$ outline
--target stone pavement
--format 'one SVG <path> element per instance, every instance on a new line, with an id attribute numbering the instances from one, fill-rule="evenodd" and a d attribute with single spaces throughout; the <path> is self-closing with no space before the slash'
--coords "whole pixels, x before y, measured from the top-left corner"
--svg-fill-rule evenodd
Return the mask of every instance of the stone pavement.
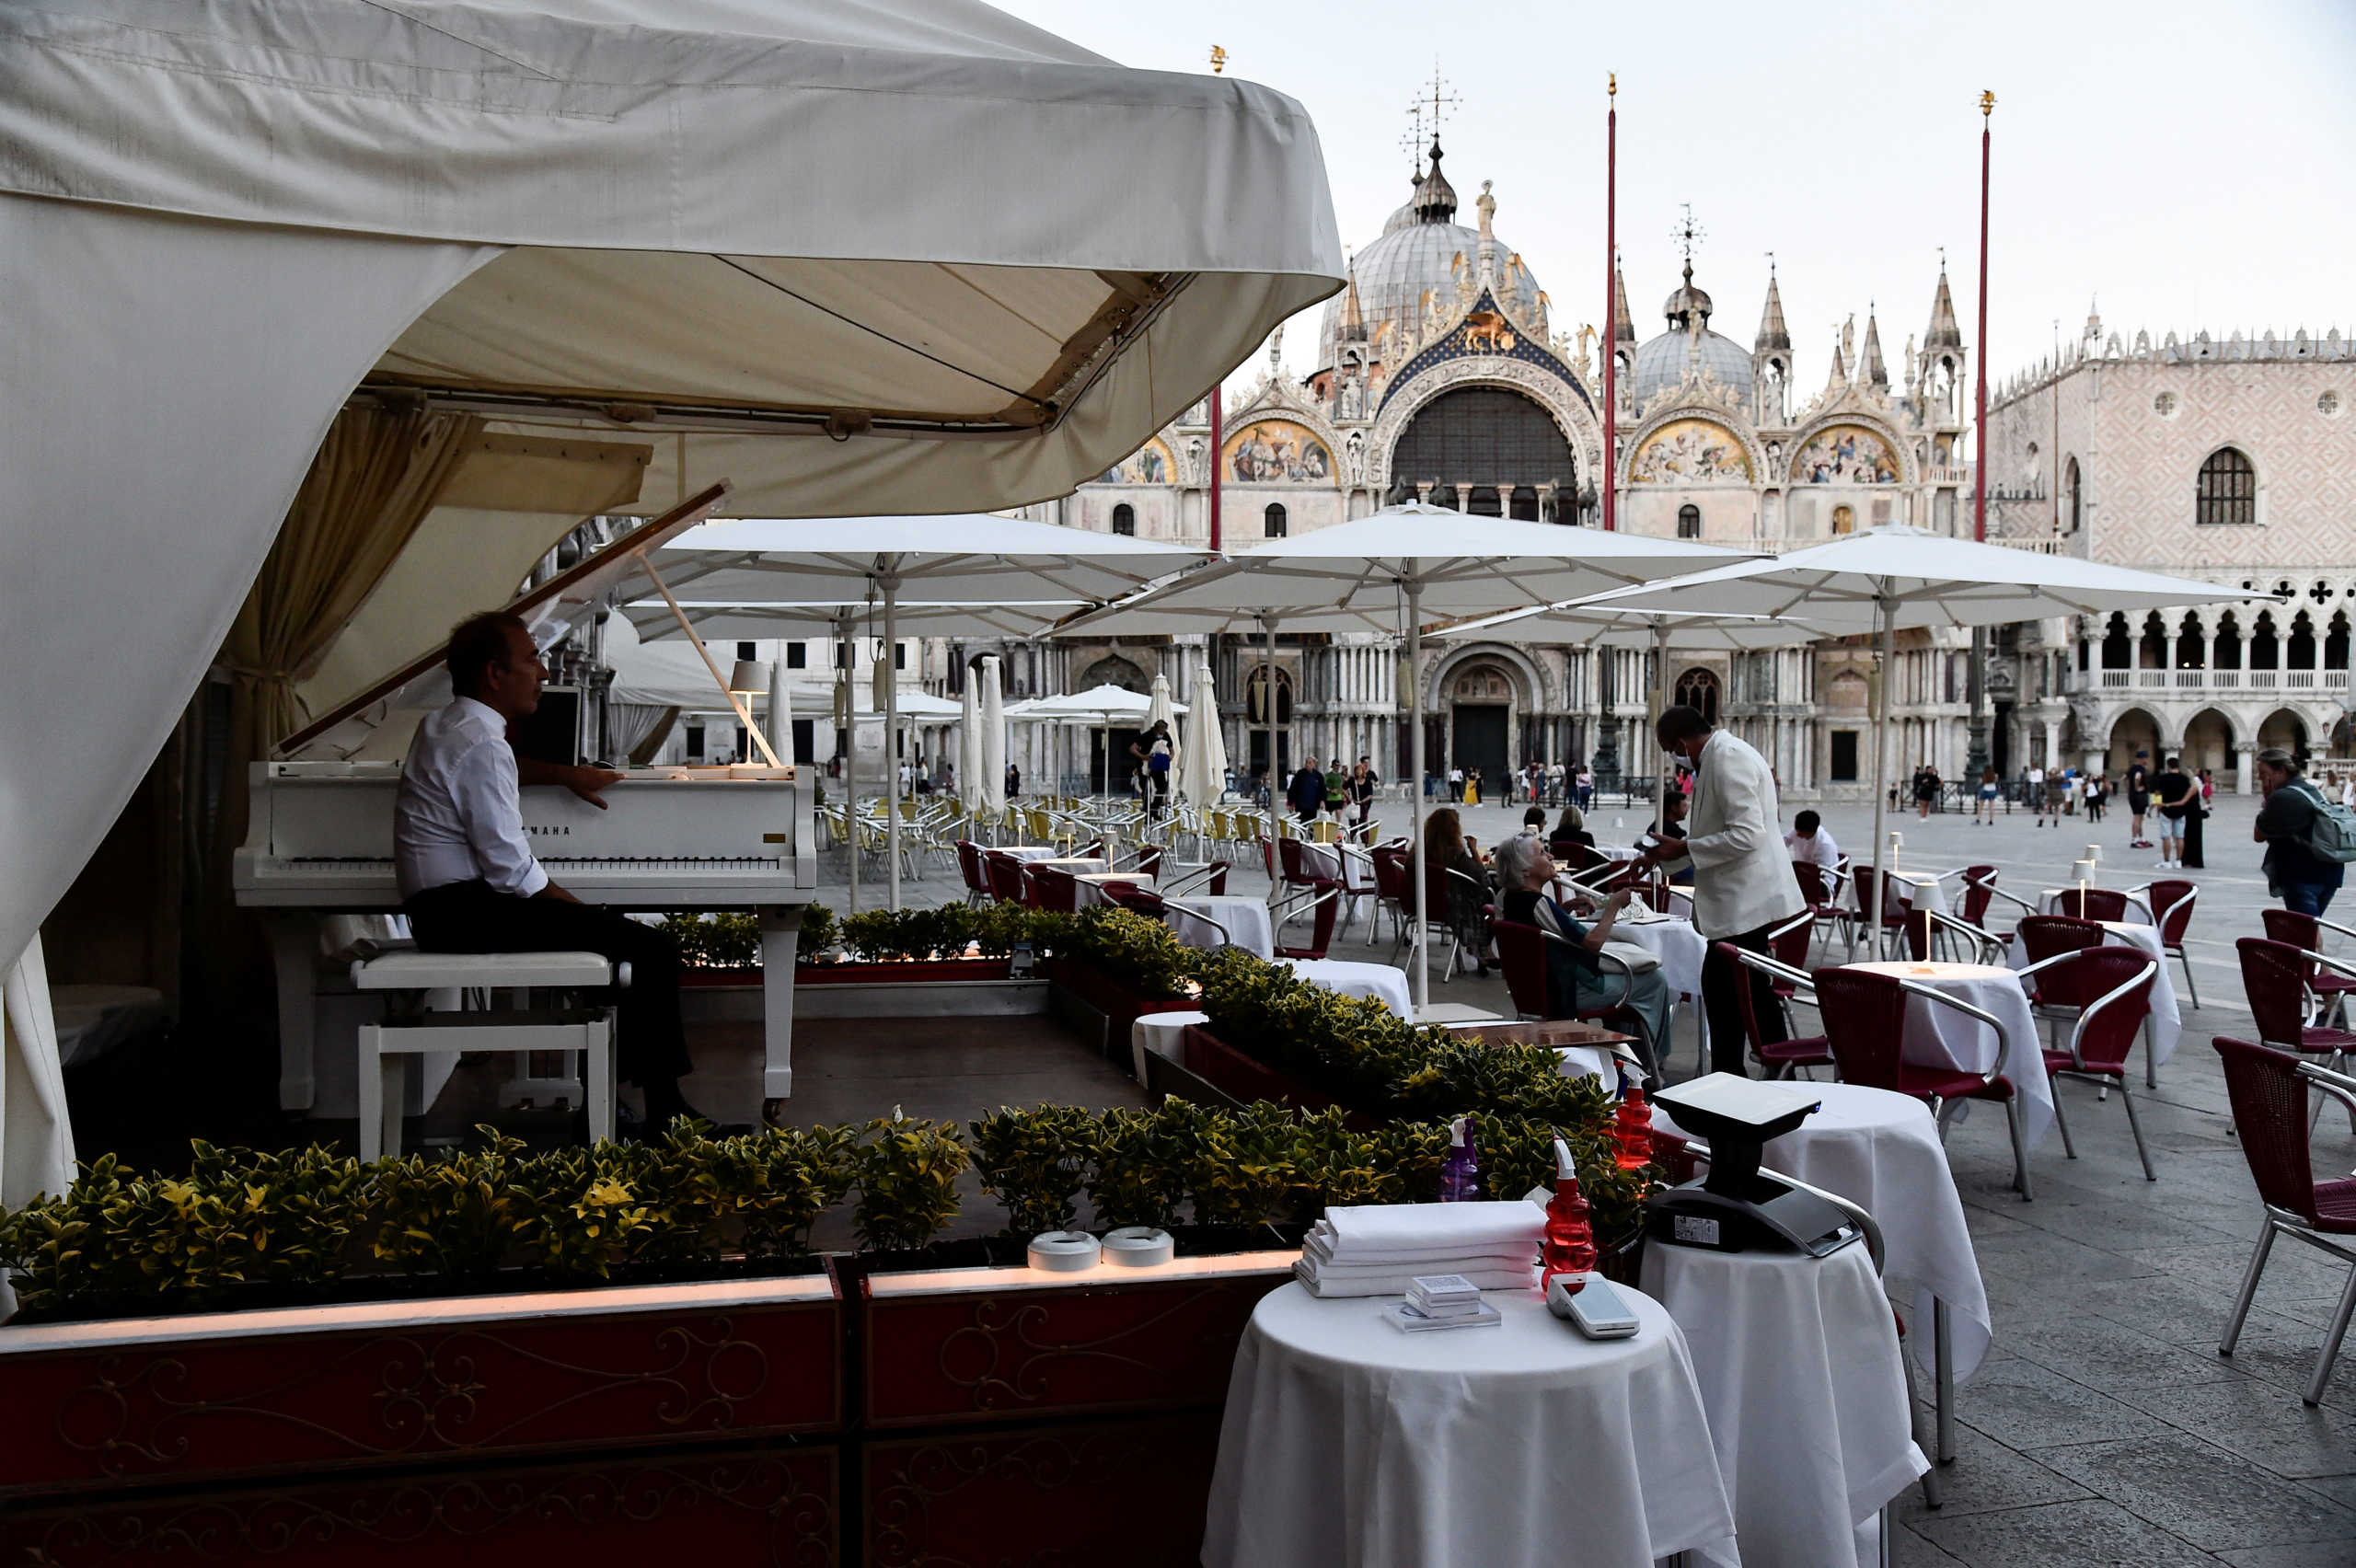
<path id="1" fill-rule="evenodd" d="M 1946 1469 L 1946 1504 L 1932 1512 L 1913 1489 L 1900 1501 L 1897 1562 L 2004 1568 L 2225 1563 L 2239 1568 L 2356 1568 L 2356 1343 L 2343 1355 L 2322 1408 L 2305 1409 L 2299 1396 L 2347 1270 L 2296 1242 L 2277 1245 L 2237 1355 L 2222 1359 L 2215 1343 L 2257 1233 L 2259 1206 L 2231 1124 L 2212 1036 L 2251 1032 L 2232 940 L 2259 931 L 2265 889 L 2247 824 L 2256 804 L 2223 796 L 2209 824 L 2209 870 L 2185 873 L 2203 890 L 2189 942 L 2201 1006 L 2195 1009 L 2177 973 L 2183 1041 L 2154 1091 L 2138 1091 L 2159 1180 L 2143 1181 L 2123 1112 L 2083 1085 L 2064 1084 L 2081 1158 L 2066 1160 L 2056 1136 L 2031 1154 L 2038 1199 L 2025 1204 L 2010 1190 L 2011 1153 L 2002 1115 L 1975 1115 L 1955 1128 L 1949 1148 L 1996 1320 L 1990 1359 L 1958 1394 L 1958 1460 Z M 2129 887 L 2156 875 L 2154 851 L 2129 851 L 2123 812 L 2098 825 L 2073 819 L 2040 830 L 2020 811 L 1989 829 L 1953 813 L 1923 820 L 1888 815 L 1903 837 L 1901 865 L 1920 869 L 1992 862 L 2017 894 L 2061 883 L 2086 843 L 2100 843 L 2108 885 Z M 2356 1166 L 2356 1132 L 2338 1111 L 2327 1111 L 2315 1137 L 2320 1175 Z M 1467 975 L 1432 988 L 1434 997 L 1511 1011 L 1500 979 Z M 1646 807 L 1604 805 L 1590 823 L 1601 842 L 1628 842 L 1651 818 Z M 1858 854 L 1870 836 L 1870 810 L 1842 805 L 1824 812 L 1838 842 Z M 1519 827 L 1520 809 L 1487 805 L 1466 812 L 1468 829 L 1485 845 Z M 953 866 L 908 885 L 913 903 L 960 894 Z M 1361 924 L 1334 956 L 1386 959 L 1391 937 L 1369 944 Z M 1692 1072 L 1695 1040 L 1681 1020 L 1674 1077 Z M 1230 891 L 1264 889 L 1265 878 L 1239 867 Z M 1404 832 L 1405 805 L 1387 801 L 1378 814 Z"/>

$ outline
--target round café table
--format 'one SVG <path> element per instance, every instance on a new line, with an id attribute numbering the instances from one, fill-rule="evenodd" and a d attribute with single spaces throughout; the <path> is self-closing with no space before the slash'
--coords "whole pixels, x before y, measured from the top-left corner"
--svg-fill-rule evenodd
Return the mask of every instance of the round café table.
<path id="1" fill-rule="evenodd" d="M 1997 1018 L 2004 1028 L 2002 1041 L 1981 1020 L 1919 997 L 1909 997 L 1902 1057 L 1914 1065 L 1980 1073 L 1997 1071 L 2009 1079 L 2020 1100 L 2024 1147 L 2034 1149 L 2053 1124 L 2052 1090 L 2044 1066 L 2041 1040 L 2024 988 L 2014 971 L 1999 966 L 1960 963 L 1891 961 L 1856 963 L 1846 967 L 1891 976 L 1943 991 Z"/>
<path id="2" fill-rule="evenodd" d="M 1213 1568 L 1640 1568 L 1689 1550 L 1729 1568 L 1738 1562 L 1733 1523 L 1686 1337 L 1659 1303 L 1623 1288 L 1641 1327 L 1630 1340 L 1590 1342 L 1549 1314 L 1536 1291 L 1485 1291 L 1503 1325 L 1406 1334 L 1380 1319 L 1392 1298 L 1315 1299 L 1296 1281 L 1262 1298 L 1237 1349 L 1207 1511 L 1202 1563 Z"/>
<path id="3" fill-rule="evenodd" d="M 1062 870 L 1076 876 L 1105 872 L 1108 868 L 1105 860 L 1101 858 L 1048 856 L 1034 858 L 1027 862 L 1027 868 L 1045 867 Z"/>
<path id="4" fill-rule="evenodd" d="M 1267 904 L 1259 897 L 1234 894 L 1188 894 L 1165 900 L 1165 919 L 1179 944 L 1191 948 L 1210 949 L 1230 944 L 1267 960 L 1274 958 L 1274 934 Z"/>
<path id="5" fill-rule="evenodd" d="M 2073 886 L 2064 888 L 2049 888 L 2041 891 L 2038 899 L 2038 912 L 2050 916 L 2067 916 L 2069 904 L 2078 890 Z M 2147 900 L 2140 894 L 2129 892 L 2126 895 L 2126 923 L 2150 926 L 2155 924 Z"/>
<path id="6" fill-rule="evenodd" d="M 985 853 L 1001 853 L 1026 862 L 1057 859 L 1061 853 L 1060 847 L 1050 845 L 996 847 L 986 850 Z"/>
<path id="7" fill-rule="evenodd" d="M 1894 1321 L 1865 1245 L 1858 1241 L 1819 1259 L 1803 1253 L 1722 1252 L 1654 1242 L 1645 1248 L 1645 1292 L 1659 1300 L 1685 1334 L 1722 1476 L 1730 1498 L 1743 1568 L 1818 1568 L 1860 1561 L 1861 1531 L 1888 1502 L 1930 1466 L 1912 1440 L 1911 1405 Z"/>
<path id="8" fill-rule="evenodd" d="M 1930 872 L 1898 870 L 1888 873 L 1896 896 L 1911 909 L 1920 908 L 1931 913 L 1952 914 L 1939 874 Z"/>
<path id="9" fill-rule="evenodd" d="M 1207 1013 L 1198 1009 L 1175 1009 L 1142 1015 L 1133 1022 L 1131 1038 L 1134 1078 L 1141 1085 L 1147 1081 L 1145 1056 L 1149 1053 L 1184 1063 L 1183 1032 L 1187 1026 L 1207 1023 Z"/>

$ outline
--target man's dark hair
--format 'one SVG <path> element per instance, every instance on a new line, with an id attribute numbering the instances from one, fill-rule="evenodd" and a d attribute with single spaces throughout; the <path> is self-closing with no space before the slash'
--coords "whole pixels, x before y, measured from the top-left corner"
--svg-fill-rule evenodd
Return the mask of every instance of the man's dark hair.
<path id="1" fill-rule="evenodd" d="M 1526 826 L 1534 824 L 1542 829 L 1546 823 L 1546 813 L 1542 808 L 1533 804 L 1525 810 L 1523 822 Z"/>
<path id="2" fill-rule="evenodd" d="M 2179 767 L 2179 760 L 2177 756 L 2171 755 L 2165 758 L 2164 765 L 2166 768 L 2175 769 Z"/>
<path id="3" fill-rule="evenodd" d="M 1673 705 L 1663 710 L 1657 723 L 1656 733 L 1659 744 L 1666 749 L 1691 739 L 1710 734 L 1714 726 L 1697 709 L 1683 705 Z"/>
<path id="4" fill-rule="evenodd" d="M 1688 809 L 1690 802 L 1685 793 L 1672 783 L 1667 788 L 1663 806 L 1663 816 L 1682 813 Z"/>
<path id="5" fill-rule="evenodd" d="M 1819 828 L 1821 820 L 1819 813 L 1812 810 L 1803 810 L 1796 814 L 1794 820 L 1795 832 L 1803 835 L 1812 835 Z"/>
<path id="6" fill-rule="evenodd" d="M 511 634 L 520 632 L 529 638 L 529 628 L 520 617 L 506 611 L 490 611 L 472 617 L 455 627 L 448 640 L 444 662 L 456 695 L 468 696 L 480 689 L 489 665 L 509 660 L 512 651 Z"/>

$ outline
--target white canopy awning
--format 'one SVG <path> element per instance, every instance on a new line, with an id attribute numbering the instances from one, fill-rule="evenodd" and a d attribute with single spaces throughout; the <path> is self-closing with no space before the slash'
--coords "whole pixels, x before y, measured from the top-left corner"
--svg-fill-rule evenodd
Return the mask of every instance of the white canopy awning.
<path id="1" fill-rule="evenodd" d="M 856 635 L 866 635 L 881 607 L 860 603 L 760 604 L 708 603 L 683 599 L 679 606 L 697 635 L 708 640 L 799 639 L 832 635 L 848 618 Z M 1057 619 L 1081 607 L 1074 603 L 939 604 L 899 602 L 895 608 L 902 635 L 973 639 L 1028 639 L 1045 633 Z M 621 614 L 649 641 L 683 636 L 670 605 L 658 599 L 629 604 Z"/>

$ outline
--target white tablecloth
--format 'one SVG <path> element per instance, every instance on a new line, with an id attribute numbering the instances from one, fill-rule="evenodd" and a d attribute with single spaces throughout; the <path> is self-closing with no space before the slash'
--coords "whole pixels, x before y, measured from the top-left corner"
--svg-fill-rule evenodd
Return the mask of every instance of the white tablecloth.
<path id="1" fill-rule="evenodd" d="M 2135 947 L 2157 962 L 2158 968 L 2150 995 L 2150 1015 L 2147 1021 L 2145 1038 L 2154 1066 L 2165 1064 L 2173 1055 L 2180 1040 L 2182 1026 L 2181 1012 L 2158 929 L 2154 926 L 2131 920 L 2124 922 L 2102 922 L 2112 943 Z M 2016 969 L 2026 968 L 2028 963 L 2025 945 L 2015 933 L 2007 951 L 2008 962 Z M 2061 1037 L 2066 1048 L 2067 1035 Z"/>
<path id="2" fill-rule="evenodd" d="M 1104 871 L 1108 868 L 1102 858 L 1034 857 L 1029 863 L 1032 867 L 1047 867 L 1062 870 L 1076 876 Z"/>
<path id="3" fill-rule="evenodd" d="M 1316 1300 L 1294 1282 L 1262 1298 L 1237 1351 L 1209 1501 L 1202 1561 L 1207 1568 L 1643 1568 L 1683 1550 L 1702 1550 L 1722 1563 L 1735 1562 L 1732 1523 L 1685 1337 L 1657 1302 L 1623 1289 L 1642 1326 L 1633 1339 L 1591 1343 L 1549 1314 L 1535 1291 L 1485 1293 L 1506 1318 L 1500 1327 L 1407 1334 L 1380 1320 L 1391 1298 Z"/>
<path id="4" fill-rule="evenodd" d="M 1207 1023 L 1207 1014 L 1200 1010 L 1186 1009 L 1144 1014 L 1132 1024 L 1133 1075 L 1140 1085 L 1146 1081 L 1145 1056 L 1149 1052 L 1183 1064 L 1183 1034 L 1186 1026 Z"/>
<path id="5" fill-rule="evenodd" d="M 1605 845 L 1600 844 L 1594 847 L 1595 852 L 1605 859 L 1614 862 L 1624 862 L 1639 859 L 1643 850 L 1632 846 Z"/>
<path id="6" fill-rule="evenodd" d="M 1858 1528 L 1929 1465 L 1911 1439 L 1908 1394 L 1892 1317 L 1865 1247 L 1856 1243 L 1820 1260 L 1801 1254 L 1729 1253 L 1654 1243 L 1645 1250 L 1644 1287 L 1665 1306 L 1687 1337 L 1722 1477 L 1731 1499 L 1743 1568 L 1817 1568 L 1858 1561 Z"/>
<path id="7" fill-rule="evenodd" d="M 1060 847 L 1049 845 L 1031 846 L 999 847 L 995 852 L 1006 854 L 1026 862 L 1055 859 L 1060 855 Z"/>
<path id="8" fill-rule="evenodd" d="M 1992 1339 L 1992 1320 L 1960 1200 L 1932 1114 L 1924 1102 L 1893 1092 L 1857 1085 L 1821 1083 L 1797 1086 L 1819 1100 L 1821 1107 L 1796 1129 L 1767 1143 L 1761 1164 L 1858 1203 L 1873 1215 L 1884 1231 L 1886 1276 L 1913 1286 L 1914 1317 L 1908 1327 L 1918 1364 L 1933 1370 L 1932 1297 L 1950 1308 L 1952 1364 L 1958 1383 L 1978 1369 Z M 1677 1129 L 1664 1108 L 1654 1105 L 1655 1126 Z"/>
<path id="9" fill-rule="evenodd" d="M 1412 1001 L 1405 971 L 1392 965 L 1334 960 L 1280 960 L 1303 978 L 1346 996 L 1379 998 L 1400 1019 L 1413 1020 Z"/>
<path id="10" fill-rule="evenodd" d="M 2006 1040 L 2000 1062 L 1998 1041 L 1986 1025 L 1969 1016 L 1920 997 L 1909 997 L 1903 1058 L 1919 1066 L 1949 1067 L 1970 1072 L 2002 1071 L 2020 1098 L 2025 1146 L 2034 1149 L 2051 1126 L 2054 1113 L 2051 1088 L 2043 1065 L 2041 1039 L 2023 987 L 2013 971 L 1999 966 L 1946 963 L 1923 964 L 1897 961 L 1863 963 L 1853 966 L 1940 989 L 1998 1018 L 2004 1026 Z"/>
<path id="11" fill-rule="evenodd" d="M 1274 935 L 1267 906 L 1260 898 L 1245 895 L 1194 894 L 1166 901 L 1166 919 L 1176 940 L 1185 947 L 1206 949 L 1216 948 L 1227 942 L 1266 960 L 1274 956 Z M 1189 918 L 1189 912 L 1205 916 L 1226 928 L 1227 936 L 1204 920 Z"/>
<path id="12" fill-rule="evenodd" d="M 1612 925 L 1611 939 L 1635 943 L 1647 949 L 1660 960 L 1662 978 L 1671 991 L 1698 1000 L 1702 993 L 1702 970 L 1709 946 L 1689 920 L 1674 917 L 1650 919 L 1629 919 L 1625 915 Z"/>
<path id="13" fill-rule="evenodd" d="M 2077 891 L 2074 885 L 2067 888 L 2048 888 L 2039 893 L 2038 903 L 2040 913 L 2052 916 L 2069 914 L 2069 902 Z M 2126 917 L 2128 924 L 2154 925 L 2153 915 L 2145 899 L 2141 894 L 2130 894 L 2127 898 Z"/>
<path id="14" fill-rule="evenodd" d="M 1156 878 L 1138 871 L 1095 871 L 1080 874 L 1077 879 L 1076 907 L 1084 909 L 1098 904 L 1110 904 L 1103 891 L 1103 884 L 1109 882 L 1128 883 L 1144 892 L 1153 892 L 1156 886 Z"/>

